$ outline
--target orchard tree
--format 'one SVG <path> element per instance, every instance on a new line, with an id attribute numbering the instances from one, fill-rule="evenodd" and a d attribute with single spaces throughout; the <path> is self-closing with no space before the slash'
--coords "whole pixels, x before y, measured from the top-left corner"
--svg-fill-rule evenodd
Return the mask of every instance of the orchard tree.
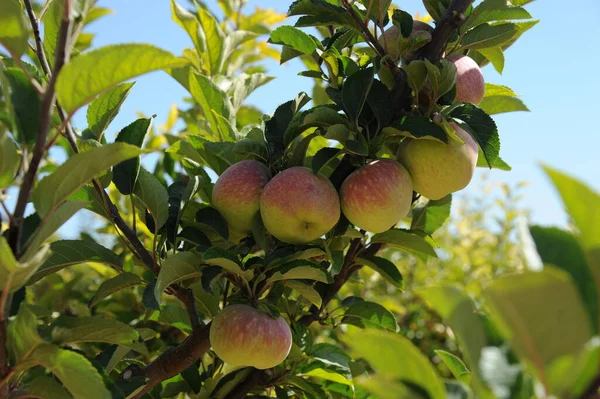
<path id="1" fill-rule="evenodd" d="M 600 383 L 598 323 L 598 195 L 572 179 L 547 168 L 579 230 L 575 233 L 540 227 L 530 229 L 543 262 L 554 266 L 496 280 L 475 301 L 457 285 L 422 286 L 414 293 L 431 306 L 457 338 L 459 351 L 436 352 L 454 376 L 443 380 L 425 356 L 405 337 L 393 313 L 366 292 L 365 268 L 384 279 L 391 300 L 402 301 L 403 277 L 393 259 L 425 259 L 438 256 L 432 235 L 449 217 L 452 193 L 467 187 L 476 167 L 511 169 L 499 156 L 500 140 L 492 114 L 527 109 L 510 88 L 485 82 L 481 67 L 489 63 L 501 73 L 506 49 L 536 22 L 523 7 L 529 1 L 424 0 L 433 24 L 422 22 L 384 0 L 299 0 L 292 3 L 287 14 L 296 18 L 295 26 L 271 27 L 284 18 L 271 10 L 243 11 L 244 1 L 219 0 L 223 17 L 219 19 L 199 0 L 190 8 L 171 1 L 172 19 L 189 35 L 193 46 L 177 56 L 148 44 L 123 44 L 92 49 L 86 25 L 110 12 L 89 0 L 55 0 L 39 5 L 27 0 L 4 0 L 0 6 L 0 42 L 7 53 L 1 54 L 0 181 L 4 217 L 0 245 L 0 397 L 91 398 L 191 397 L 196 398 L 290 397 L 313 398 L 579 397 L 593 398 Z M 142 116 L 120 130 L 111 144 L 105 134 L 140 74 L 163 70 L 190 93 L 189 109 L 172 108 L 165 124 L 153 129 L 154 117 Z M 298 57 L 308 69 L 299 73 L 314 81 L 313 99 L 301 92 L 268 115 L 243 103 L 250 93 L 270 80 L 261 61 L 275 53 L 282 63 Z M 55 240 L 56 230 L 80 211 L 96 214 L 101 225 L 73 240 Z M 78 129 L 70 123 L 74 114 L 87 105 L 87 126 Z M 159 161 L 153 165 L 142 155 L 157 152 Z M 182 131 L 172 131 L 178 118 L 185 122 Z M 54 160 L 62 151 L 64 162 Z"/>

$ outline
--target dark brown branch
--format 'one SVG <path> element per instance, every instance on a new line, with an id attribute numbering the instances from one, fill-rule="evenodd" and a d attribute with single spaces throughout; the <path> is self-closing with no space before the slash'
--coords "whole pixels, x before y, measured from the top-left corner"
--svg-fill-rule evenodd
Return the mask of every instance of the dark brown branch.
<path id="1" fill-rule="evenodd" d="M 252 390 L 256 386 L 266 386 L 273 377 L 272 369 L 262 370 L 258 370 L 254 369 L 246 378 L 246 379 L 225 396 L 224 399 L 243 399 L 247 397 L 247 393 Z"/>
<path id="2" fill-rule="evenodd" d="M 579 396 L 579 399 L 600 399 L 600 375 L 598 375 L 585 391 Z"/>
<path id="3" fill-rule="evenodd" d="M 342 4 L 352 17 L 358 24 L 361 28 L 361 33 L 364 39 L 373 46 L 378 53 L 382 57 L 387 54 L 385 50 L 373 35 L 370 31 L 367 25 L 364 20 L 362 20 L 356 11 L 351 4 L 349 4 L 347 0 L 342 0 Z M 368 22 L 368 18 L 366 21 Z"/>
<path id="4" fill-rule="evenodd" d="M 56 95 L 55 90 L 56 77 L 62 67 L 66 63 L 67 53 L 67 45 L 70 27 L 70 2 L 66 0 L 57 44 L 54 69 L 50 78 L 42 100 L 40 115 L 40 125 L 33 154 L 20 189 L 10 229 L 8 242 L 16 257 L 20 252 L 19 243 L 25 211 L 31 192 L 33 188 L 39 167 L 45 153 L 45 147 L 47 138 L 50 128 L 51 117 Z"/>
<path id="5" fill-rule="evenodd" d="M 465 20 L 464 13 L 474 0 L 452 0 L 445 13 L 437 24 L 432 33 L 432 40 L 415 53 L 415 59 L 426 59 L 432 62 L 436 62 L 440 58 L 449 39 L 455 33 Z"/>

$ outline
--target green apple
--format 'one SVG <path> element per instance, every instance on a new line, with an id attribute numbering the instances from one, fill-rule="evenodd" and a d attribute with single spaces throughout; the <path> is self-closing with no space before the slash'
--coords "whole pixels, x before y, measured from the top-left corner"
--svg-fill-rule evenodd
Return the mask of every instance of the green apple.
<path id="1" fill-rule="evenodd" d="M 383 232 L 391 228 L 407 215 L 411 207 L 413 190 L 411 177 L 406 169 L 397 161 L 390 159 L 381 159 L 370 162 L 348 176 L 341 186 L 340 195 L 342 211 L 349 221 L 359 228 L 375 233 Z"/>
<path id="2" fill-rule="evenodd" d="M 398 59 L 400 56 L 400 50 L 398 47 L 398 39 L 400 36 L 400 29 L 394 25 L 389 28 L 385 30 L 383 34 L 378 40 L 379 44 L 384 47 L 388 55 L 394 59 Z M 411 35 L 415 34 L 417 32 L 427 32 L 431 33 L 434 29 L 426 23 L 419 21 L 414 20 Z"/>
<path id="3" fill-rule="evenodd" d="M 477 163 L 478 153 L 478 146 L 470 134 L 461 128 L 455 122 L 449 123 L 463 143 L 450 138 L 448 143 L 443 143 L 438 141 L 426 139 L 405 139 L 400 146 L 398 153 L 398 161 L 406 167 L 412 179 L 414 190 L 429 199 L 438 200 L 453 192 L 459 191 L 467 186 L 471 180 Z"/>
<path id="4" fill-rule="evenodd" d="M 235 304 L 226 307 L 213 319 L 209 334 L 212 348 L 219 358 L 230 365 L 242 367 L 250 366 L 259 369 L 266 369 L 274 367 L 283 362 L 289 354 L 292 343 L 292 336 L 290 328 L 282 316 L 275 319 L 268 314 L 260 311 L 248 305 L 242 304 Z"/>
<path id="5" fill-rule="evenodd" d="M 333 228 L 340 218 L 340 208 L 339 197 L 332 183 L 324 176 L 314 174 L 310 169 L 303 167 L 293 167 L 283 171 L 274 177 L 264 188 L 260 201 L 260 210 L 263 222 L 267 231 L 281 241 L 292 244 L 304 244 L 320 237 Z"/>
<path id="6" fill-rule="evenodd" d="M 227 222 L 230 232 L 230 236 L 237 237 L 246 235 L 252 232 L 252 227 L 253 221 L 259 213 L 260 196 L 264 187 L 267 183 L 270 177 L 270 173 L 268 167 L 262 163 L 254 160 L 244 160 L 233 165 L 226 169 L 218 179 L 214 186 L 212 194 L 212 201 L 213 205 L 221 214 Z"/>
<path id="7" fill-rule="evenodd" d="M 468 102 L 477 105 L 483 100 L 485 93 L 485 83 L 482 71 L 476 62 L 470 57 L 463 55 L 451 55 L 445 58 L 457 67 L 456 92 L 456 100 L 462 102 Z"/>

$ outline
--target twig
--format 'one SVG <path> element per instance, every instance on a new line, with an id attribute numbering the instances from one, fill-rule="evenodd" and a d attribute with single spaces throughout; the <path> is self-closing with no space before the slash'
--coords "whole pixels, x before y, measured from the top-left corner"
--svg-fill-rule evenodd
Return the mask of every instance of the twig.
<path id="1" fill-rule="evenodd" d="M 0 204 L 2 207 L 5 213 L 6 214 L 9 221 L 9 224 L 12 224 L 12 219 L 13 219 L 12 215 L 6 206 L 4 200 L 0 200 Z"/>
<path id="2" fill-rule="evenodd" d="M 600 374 L 599 374 L 583 393 L 579 396 L 579 399 L 599 399 L 600 397 Z"/>
<path id="3" fill-rule="evenodd" d="M 348 2 L 348 0 L 341 0 L 344 7 L 350 14 L 354 20 L 358 23 L 361 28 L 361 33 L 363 37 L 367 43 L 374 47 L 378 54 L 382 57 L 386 56 L 386 51 L 379 43 L 372 34 L 367 26 L 357 13 L 355 9 Z"/>

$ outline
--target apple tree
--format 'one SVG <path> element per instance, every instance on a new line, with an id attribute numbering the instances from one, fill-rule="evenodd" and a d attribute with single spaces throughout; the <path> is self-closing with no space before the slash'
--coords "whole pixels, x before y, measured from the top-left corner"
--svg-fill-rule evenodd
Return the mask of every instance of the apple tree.
<path id="1" fill-rule="evenodd" d="M 0 6 L 0 151 L 0 183 L 3 221 L 0 243 L 0 397 L 77 398 L 232 398 L 257 397 L 344 398 L 595 397 L 600 383 L 598 333 L 598 194 L 561 173 L 547 169 L 579 230 L 572 232 L 540 227 L 530 228 L 545 270 L 505 276 L 485 286 L 475 299 L 456 285 L 423 286 L 411 292 L 440 317 L 456 337 L 457 351 L 436 351 L 453 376 L 443 379 L 426 357 L 405 336 L 393 312 L 367 289 L 370 276 L 379 276 L 392 303 L 403 300 L 404 278 L 397 265 L 398 258 L 424 262 L 441 254 L 432 236 L 449 216 L 453 193 L 468 186 L 476 167 L 511 169 L 500 157 L 500 137 L 491 115 L 528 109 L 510 88 L 486 82 L 481 68 L 488 64 L 501 73 L 506 49 L 536 23 L 524 7 L 529 1 L 424 0 L 431 25 L 383 0 L 296 0 L 287 11 L 296 23 L 272 28 L 285 17 L 269 10 L 244 11 L 244 1 L 219 0 L 220 17 L 198 0 L 187 6 L 171 0 L 171 18 L 188 34 L 193 45 L 178 56 L 149 44 L 123 44 L 94 48 L 86 25 L 111 12 L 90 0 L 53 0 L 38 5 L 30 0 L 4 0 Z M 160 69 L 189 93 L 186 109 L 171 108 L 166 123 L 156 126 L 155 116 L 140 115 L 111 138 L 109 127 L 135 85 L 132 79 Z M 307 68 L 299 74 L 313 80 L 312 100 L 307 93 L 290 93 L 290 100 L 266 114 L 244 102 L 253 91 L 271 81 L 263 61 L 272 56 L 284 63 L 298 57 Z M 76 240 L 57 240 L 56 231 L 76 214 L 93 221 Z M 72 116 L 86 106 L 86 126 L 73 126 Z"/>

